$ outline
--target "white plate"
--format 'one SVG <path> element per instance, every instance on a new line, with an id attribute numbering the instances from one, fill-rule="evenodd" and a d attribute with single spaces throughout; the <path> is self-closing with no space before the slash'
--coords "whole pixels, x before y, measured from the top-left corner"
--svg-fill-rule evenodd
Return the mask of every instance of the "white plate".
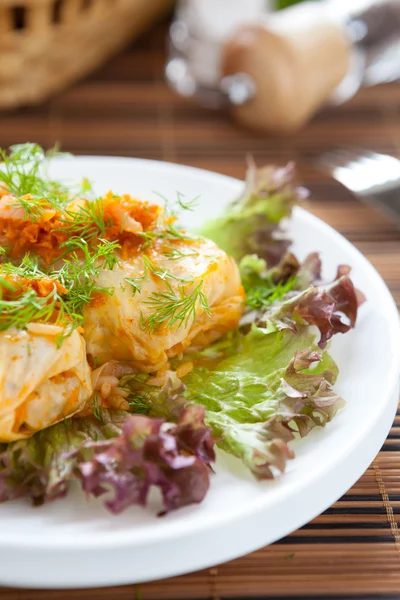
<path id="1" fill-rule="evenodd" d="M 0 505 L 0 585 L 55 588 L 103 586 L 134 583 L 181 574 L 235 558 L 277 540 L 309 521 L 336 501 L 363 473 L 381 447 L 393 420 L 398 398 L 400 331 L 396 306 L 382 279 L 366 259 L 348 242 L 331 228 L 304 210 L 297 208 L 290 226 L 295 242 L 295 251 L 302 257 L 314 249 L 321 252 L 327 275 L 333 275 L 339 262 L 352 265 L 355 284 L 367 294 L 368 301 L 361 309 L 357 329 L 345 336 L 335 336 L 331 352 L 341 368 L 337 389 L 348 401 L 347 407 L 325 429 L 315 430 L 303 441 L 295 444 L 297 458 L 290 463 L 286 474 L 278 480 L 261 484 L 253 480 L 233 459 L 220 454 L 209 494 L 201 505 L 189 507 L 158 519 L 150 509 L 131 509 L 116 517 L 107 513 L 100 501 L 87 501 L 79 490 L 74 490 L 68 498 L 40 508 L 32 508 L 25 500 Z M 242 182 L 221 175 L 192 168 L 150 161 L 116 158 L 87 157 L 60 161 L 54 165 L 53 172 L 66 179 L 76 180 L 85 175 L 94 181 L 100 193 L 112 188 L 117 193 L 126 192 L 157 201 L 153 189 L 173 199 L 177 190 L 191 197 L 201 194 L 201 200 L 195 213 L 185 214 L 186 226 L 194 227 L 218 214 L 242 189 Z"/>

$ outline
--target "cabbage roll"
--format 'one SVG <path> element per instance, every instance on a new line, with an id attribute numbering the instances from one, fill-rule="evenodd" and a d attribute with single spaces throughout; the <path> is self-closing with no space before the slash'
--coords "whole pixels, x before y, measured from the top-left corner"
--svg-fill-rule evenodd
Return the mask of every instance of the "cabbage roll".
<path id="1" fill-rule="evenodd" d="M 76 329 L 59 344 L 60 335 L 63 334 L 63 328 L 55 325 L 42 323 L 30 323 L 25 330 L 11 328 L 0 333 L 0 442 L 7 442 L 28 437 L 36 432 L 78 412 L 90 397 L 92 393 L 90 368 L 86 358 L 85 340 Z"/>
<path id="2" fill-rule="evenodd" d="M 109 360 L 130 361 L 142 372 L 153 372 L 167 367 L 168 359 L 180 354 L 186 349 L 206 346 L 237 326 L 242 310 L 244 294 L 237 265 L 229 256 L 212 242 L 204 238 L 196 238 L 192 240 L 173 240 L 173 258 L 162 244 L 131 255 L 117 264 L 113 269 L 101 269 L 96 286 L 113 289 L 113 294 L 98 294 L 84 310 L 84 335 L 87 345 L 87 351 L 101 364 Z"/>

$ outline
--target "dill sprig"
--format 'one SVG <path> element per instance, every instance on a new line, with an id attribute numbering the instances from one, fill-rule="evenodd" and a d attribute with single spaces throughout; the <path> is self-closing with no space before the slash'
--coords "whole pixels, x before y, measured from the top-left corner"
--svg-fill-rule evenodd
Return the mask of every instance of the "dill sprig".
<path id="1" fill-rule="evenodd" d="M 6 300 L 0 299 L 0 331 L 4 331 L 14 326 L 18 329 L 26 328 L 27 324 L 33 321 L 40 320 L 45 323 L 49 321 L 54 313 L 57 299 L 57 294 L 53 291 L 48 297 L 39 297 L 34 290 L 29 290 L 19 296 L 13 300 Z M 4 280 L 0 280 L 0 287 L 4 287 L 10 291 L 10 288 L 5 284 Z M 15 286 L 11 291 L 15 291 Z"/>
<path id="2" fill-rule="evenodd" d="M 18 266 L 9 263 L 1 264 L 0 275 L 0 331 L 4 331 L 12 327 L 23 329 L 31 322 L 35 321 L 46 322 L 51 321 L 60 325 L 67 326 L 67 335 L 82 324 L 83 320 L 82 313 L 85 305 L 89 303 L 96 292 L 112 294 L 113 289 L 97 286 L 96 281 L 101 268 L 113 269 L 118 261 L 115 251 L 119 246 L 116 242 L 101 240 L 96 249 L 92 250 L 84 240 L 71 238 L 63 245 L 74 249 L 64 261 L 61 267 L 48 274 L 39 269 L 37 258 L 26 254 Z M 39 296 L 34 289 L 23 289 L 17 279 L 13 282 L 13 278 L 54 280 L 54 288 L 46 297 Z M 59 292 L 56 284 L 56 280 L 66 289 L 65 293 Z"/>
<path id="3" fill-rule="evenodd" d="M 167 243 L 179 240 L 195 240 L 198 236 L 190 235 L 180 230 L 173 225 L 173 221 L 178 219 L 180 209 L 188 211 L 193 211 L 199 197 L 198 196 L 190 200 L 185 200 L 185 196 L 181 193 L 177 191 L 177 200 L 171 204 L 169 199 L 158 192 L 152 191 L 164 201 L 164 210 L 159 222 L 159 227 L 155 230 L 143 232 L 138 232 L 137 235 L 143 239 L 142 249 L 145 250 L 153 245 L 156 240 L 162 240 Z"/>
<path id="4" fill-rule="evenodd" d="M 294 287 L 296 281 L 296 277 L 290 277 L 287 281 L 274 283 L 269 279 L 263 280 L 262 284 L 257 286 L 251 287 L 246 291 L 246 305 L 254 309 L 266 308 L 274 302 L 279 300 Z"/>
<path id="5" fill-rule="evenodd" d="M 46 170 L 48 159 L 58 154 L 55 149 L 47 153 L 38 144 L 24 144 L 11 147 L 9 153 L 0 149 L 0 185 L 10 193 L 16 205 L 24 209 L 25 217 L 34 220 L 40 218 L 44 210 L 50 207 L 61 213 L 62 228 L 68 239 L 60 246 L 61 256 L 45 271 L 39 268 L 39 258 L 26 254 L 18 265 L 8 262 L 4 249 L 0 249 L 0 331 L 15 327 L 23 330 L 31 321 L 50 322 L 65 326 L 67 335 L 83 323 L 83 307 L 91 301 L 96 292 L 112 294 L 112 289 L 99 287 L 96 283 L 100 269 L 113 269 L 118 260 L 115 250 L 121 246 L 116 242 L 110 242 L 103 239 L 107 226 L 102 199 L 82 202 L 75 211 L 69 208 L 74 199 L 74 189 L 48 177 Z M 38 293 L 35 286 L 21 280 L 43 279 L 54 282 L 51 292 L 44 296 Z M 78 191 L 88 194 L 91 189 L 88 180 L 84 179 Z"/>
<path id="6" fill-rule="evenodd" d="M 144 270 L 142 275 L 134 277 L 126 277 L 124 281 L 132 287 L 134 297 L 136 294 L 141 292 L 141 283 L 147 279 L 149 274 L 151 274 L 166 282 L 170 289 L 169 281 L 176 281 L 188 284 L 193 282 L 193 279 L 187 279 L 173 275 L 169 270 L 161 268 L 154 263 L 145 255 L 143 255 Z"/>
<path id="7" fill-rule="evenodd" d="M 194 251 L 195 252 L 186 252 L 188 253 L 183 252 L 177 248 L 173 247 L 174 246 L 169 245 L 166 250 L 164 250 L 163 254 L 167 259 L 172 261 L 182 259 L 189 257 L 193 257 L 198 256 L 198 252 Z"/>
<path id="8" fill-rule="evenodd" d="M 130 408 L 134 414 L 149 415 L 150 411 L 151 411 L 151 407 L 148 402 L 148 398 L 144 394 L 140 394 L 132 392 L 126 397 L 126 401 L 129 403 Z"/>
<path id="9" fill-rule="evenodd" d="M 100 422 L 103 423 L 104 421 L 103 417 L 103 413 L 99 396 L 96 392 L 93 395 L 91 405 L 94 417 Z"/>
<path id="10" fill-rule="evenodd" d="M 6 189 L 13 197 L 14 204 L 23 208 L 25 217 L 38 221 L 46 208 L 52 208 L 61 212 L 74 196 L 89 193 L 91 188 L 87 179 L 82 180 L 82 185 L 75 190 L 69 186 L 50 178 L 47 172 L 47 167 L 50 159 L 62 155 L 55 147 L 47 152 L 38 144 L 28 143 L 11 146 L 9 153 L 0 147 L 0 185 Z"/>
<path id="11" fill-rule="evenodd" d="M 144 279 L 144 277 L 143 276 L 140 276 L 136 277 L 127 277 L 123 280 L 131 286 L 133 295 L 134 297 L 136 294 L 141 292 L 141 283 Z M 126 289 L 122 286 L 123 292 Z"/>
<path id="12" fill-rule="evenodd" d="M 65 332 L 57 338 L 57 345 L 61 344 L 63 339 L 71 334 L 73 330 L 82 325 L 83 316 L 74 310 L 74 306 L 69 303 L 64 295 L 57 286 L 56 277 L 51 277 L 39 268 L 37 257 L 26 254 L 18 266 L 11 263 L 5 263 L 0 266 L 0 331 L 5 331 L 13 327 L 20 329 L 26 329 L 27 325 L 32 322 L 52 323 L 66 328 Z M 36 290 L 22 285 L 22 280 L 40 280 L 42 279 L 54 284 L 49 294 L 45 296 L 39 295 Z"/>
<path id="13" fill-rule="evenodd" d="M 64 297 L 64 301 L 69 311 L 75 314 L 80 314 L 83 310 L 85 305 L 91 302 L 95 293 L 105 293 L 111 295 L 113 294 L 113 289 L 98 286 L 96 282 L 101 268 L 112 270 L 119 261 L 115 251 L 121 246 L 116 242 L 111 242 L 107 240 L 100 240 L 100 244 L 93 251 L 84 239 L 78 238 L 69 238 L 62 246 L 67 252 L 67 258 L 64 258 L 63 265 L 57 270 L 53 271 L 53 276 L 58 279 L 63 286 L 67 289 L 67 293 Z"/>
<path id="14" fill-rule="evenodd" d="M 142 329 L 147 329 L 150 333 L 156 331 L 162 326 L 170 328 L 177 324 L 179 328 L 183 324 L 186 328 L 192 318 L 195 323 L 197 306 L 200 306 L 209 317 L 211 313 L 206 296 L 201 290 L 204 281 L 200 281 L 196 288 L 188 295 L 185 294 L 184 286 L 179 286 L 178 293 L 176 293 L 171 289 L 167 292 L 158 293 L 154 292 L 145 303 L 153 311 L 149 316 L 145 317 L 141 313 L 140 324 Z"/>
<path id="15" fill-rule="evenodd" d="M 150 273 L 156 276 L 164 281 L 172 280 L 187 283 L 191 283 L 194 279 L 188 279 L 179 277 L 172 274 L 169 270 L 160 268 L 155 264 L 145 255 L 143 255 L 143 258 L 145 274 Z"/>
<path id="16" fill-rule="evenodd" d="M 107 227 L 112 226 L 112 222 L 107 222 L 105 218 L 105 213 L 104 202 L 102 198 L 98 198 L 87 202 L 83 205 L 79 206 L 77 210 L 64 210 L 64 215 L 60 220 L 63 225 L 61 230 L 69 236 L 75 239 L 82 239 L 88 242 L 100 237 L 104 237 Z"/>
<path id="17" fill-rule="evenodd" d="M 136 236 L 137 234 L 143 241 L 141 248 L 142 250 L 146 250 L 147 248 L 151 247 L 156 240 L 162 240 L 167 243 L 172 241 L 181 240 L 192 240 L 198 239 L 194 236 L 180 231 L 172 225 L 166 225 L 164 229 L 142 232 L 137 232 Z"/>
<path id="18" fill-rule="evenodd" d="M 67 327 L 67 331 L 56 342 L 61 343 L 63 338 L 68 335 L 76 328 L 81 325 L 83 318 L 82 316 L 73 312 L 58 291 L 55 281 L 52 291 L 46 296 L 39 296 L 34 289 L 23 290 L 17 283 L 0 276 L 0 331 L 5 331 L 13 327 L 20 329 L 26 329 L 27 325 L 32 322 L 37 321 L 44 323 L 51 322 L 58 325 Z"/>
<path id="19" fill-rule="evenodd" d="M 0 148 L 0 158 L 2 162 L 0 173 L 0 183 L 15 199 L 15 204 L 20 206 L 24 209 L 25 215 L 33 219 L 39 218 L 45 208 L 50 206 L 61 210 L 70 195 L 70 190 L 62 184 L 47 177 L 45 173 L 45 165 L 48 160 L 58 154 L 56 147 L 47 153 L 37 144 L 28 143 L 11 146 L 9 153 Z"/>
<path id="20" fill-rule="evenodd" d="M 190 211 L 194 210 L 200 197 L 200 194 L 192 199 L 186 200 L 185 195 L 177 190 L 176 195 L 176 200 L 172 201 L 162 194 L 158 192 L 153 190 L 152 192 L 164 201 L 164 212 L 165 216 L 169 216 L 178 217 L 181 210 Z"/>
<path id="21" fill-rule="evenodd" d="M 138 373 L 124 375 L 120 380 L 118 388 L 127 394 L 126 400 L 130 406 L 131 411 L 136 414 L 148 415 L 151 411 L 153 394 L 157 391 L 154 387 L 147 384 L 149 378 L 149 374 L 139 373 Z"/>
<path id="22" fill-rule="evenodd" d="M 39 268 L 39 262 L 38 257 L 32 255 L 27 252 L 22 259 L 19 265 L 14 265 L 13 263 L 7 262 L 1 263 L 0 268 L 0 273 L 3 275 L 9 275 L 15 277 L 34 279 L 48 278 L 48 275 L 44 271 Z"/>
<path id="23" fill-rule="evenodd" d="M 243 287 L 246 293 L 246 305 L 252 309 L 261 309 L 266 308 L 276 301 L 280 300 L 289 292 L 293 289 L 297 282 L 297 278 L 293 276 L 283 278 L 276 280 L 276 269 L 267 270 L 267 265 L 265 260 L 261 259 L 256 255 L 245 255 L 239 263 L 239 268 Z"/>
<path id="24" fill-rule="evenodd" d="M 193 211 L 194 211 L 197 205 L 200 195 L 198 195 L 190 200 L 185 200 L 185 196 L 181 192 L 177 192 L 177 200 L 178 206 L 184 210 L 192 212 Z"/>

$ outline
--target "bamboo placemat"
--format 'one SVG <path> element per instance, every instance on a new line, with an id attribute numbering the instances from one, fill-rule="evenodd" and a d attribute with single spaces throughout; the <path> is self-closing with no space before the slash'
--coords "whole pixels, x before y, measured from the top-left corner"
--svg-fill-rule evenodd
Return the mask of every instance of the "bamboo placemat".
<path id="1" fill-rule="evenodd" d="M 243 178 L 246 153 L 252 153 L 259 164 L 274 161 L 301 160 L 300 171 L 304 182 L 313 192 L 305 207 L 336 228 L 362 251 L 384 277 L 398 302 L 400 298 L 400 234 L 391 223 L 368 208 L 360 205 L 350 194 L 303 163 L 334 145 L 355 145 L 400 156 L 400 84 L 365 90 L 344 107 L 323 111 L 302 133 L 283 139 L 268 138 L 237 128 L 225 115 L 206 111 L 175 97 L 163 83 L 163 72 L 166 25 L 163 25 L 85 81 L 43 106 L 0 116 L 0 145 L 4 146 L 29 140 L 48 146 L 59 140 L 63 149 L 82 154 L 108 154 L 143 157 L 184 163 Z M 66 600 L 72 598 L 87 600 L 173 600 L 272 597 L 365 598 L 400 599 L 400 537 L 398 527 L 400 516 L 400 413 L 382 450 L 369 469 L 353 488 L 325 513 L 298 531 L 277 543 L 250 555 L 215 568 L 177 578 L 142 585 L 98 590 L 61 591 L 36 591 L 0 589 L 0 600 Z"/>

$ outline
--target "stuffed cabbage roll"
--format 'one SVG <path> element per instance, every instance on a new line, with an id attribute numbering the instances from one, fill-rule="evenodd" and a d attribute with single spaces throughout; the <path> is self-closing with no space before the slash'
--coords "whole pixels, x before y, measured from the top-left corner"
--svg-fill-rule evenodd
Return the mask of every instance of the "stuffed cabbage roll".
<path id="1" fill-rule="evenodd" d="M 101 364 L 109 360 L 132 361 L 139 370 L 146 372 L 154 372 L 167 366 L 169 358 L 180 354 L 189 347 L 204 347 L 236 327 L 242 312 L 244 294 L 236 262 L 212 242 L 202 237 L 191 240 L 175 240 L 173 247 L 173 260 L 163 245 L 149 249 L 144 252 L 132 253 L 132 257 L 120 261 L 112 270 L 102 269 L 97 280 L 97 287 L 113 288 L 113 294 L 98 294 L 84 310 L 84 334 L 87 344 L 87 352 Z"/>
<path id="2" fill-rule="evenodd" d="M 90 397 L 92 393 L 90 369 L 86 357 L 85 342 L 81 334 L 76 329 L 59 344 L 59 338 L 63 333 L 63 328 L 52 324 L 40 323 L 30 323 L 25 330 L 11 328 L 0 333 L 0 442 L 6 442 L 28 437 L 36 432 L 78 412 Z"/>

